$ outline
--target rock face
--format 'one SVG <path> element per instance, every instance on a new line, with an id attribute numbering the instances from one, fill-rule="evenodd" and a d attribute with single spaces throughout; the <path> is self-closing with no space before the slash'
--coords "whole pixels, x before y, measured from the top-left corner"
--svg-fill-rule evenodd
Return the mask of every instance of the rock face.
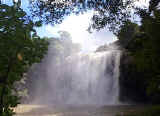
<path id="1" fill-rule="evenodd" d="M 106 51 L 112 48 L 111 46 L 115 45 L 120 46 L 116 48 L 122 51 L 121 56 L 119 70 L 120 70 L 119 81 L 119 88 L 120 86 L 119 94 L 119 98 L 120 102 L 129 103 L 145 103 L 148 99 L 146 93 L 146 86 L 143 78 L 144 73 L 140 72 L 137 71 L 135 66 L 133 57 L 130 55 L 121 43 L 122 42 L 117 41 L 109 45 L 104 45 L 99 47 L 96 52 L 99 52 Z"/>
<path id="2" fill-rule="evenodd" d="M 147 101 L 147 97 L 145 87 L 145 82 L 144 82 L 142 77 L 143 75 L 141 71 L 141 73 L 136 70 L 133 60 L 134 60 L 133 57 L 130 56 L 127 52 L 128 51 L 124 51 L 122 55 L 121 56 L 120 65 L 119 69 L 120 67 L 120 75 L 119 79 L 120 91 L 120 95 L 119 97 L 120 101 L 130 103 L 145 103 Z"/>

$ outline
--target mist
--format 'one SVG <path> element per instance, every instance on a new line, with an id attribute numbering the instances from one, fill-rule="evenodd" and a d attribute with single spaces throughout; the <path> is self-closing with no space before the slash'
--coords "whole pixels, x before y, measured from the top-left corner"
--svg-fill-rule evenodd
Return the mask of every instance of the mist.
<path id="1" fill-rule="evenodd" d="M 29 87 L 30 91 L 30 103 L 35 104 L 44 104 L 57 106 L 74 105 L 111 105 L 115 105 L 119 103 L 118 99 L 119 95 L 119 67 L 121 51 L 117 49 L 118 46 L 114 44 L 109 46 L 108 44 L 116 40 L 114 36 L 110 34 L 105 35 L 106 29 L 98 32 L 89 33 L 87 30 L 91 18 L 94 12 L 89 12 L 83 15 L 75 16 L 71 16 L 65 19 L 61 24 L 54 27 L 47 25 L 46 29 L 50 33 L 54 33 L 54 37 L 51 37 L 49 40 L 50 45 L 49 46 L 48 53 L 42 61 L 41 63 L 33 65 L 31 69 L 28 73 L 28 75 L 32 80 L 32 81 Z M 99 52 L 95 52 L 98 47 L 105 44 L 109 48 L 105 51 Z M 79 20 L 79 23 L 76 21 Z"/>
<path id="2" fill-rule="evenodd" d="M 48 53 L 42 62 L 42 63 L 34 65 L 28 75 L 32 78 L 36 78 L 32 83 L 31 87 L 32 93 L 31 92 L 32 99 L 30 103 L 37 104 L 45 104 L 57 106 L 76 105 L 111 105 L 118 104 L 119 87 L 119 83 L 118 79 L 119 75 L 119 71 L 120 51 L 116 50 L 116 46 L 112 46 L 112 48 L 106 51 L 102 52 L 94 52 L 86 53 L 80 52 L 72 41 L 58 39 L 54 39 L 50 41 Z"/>

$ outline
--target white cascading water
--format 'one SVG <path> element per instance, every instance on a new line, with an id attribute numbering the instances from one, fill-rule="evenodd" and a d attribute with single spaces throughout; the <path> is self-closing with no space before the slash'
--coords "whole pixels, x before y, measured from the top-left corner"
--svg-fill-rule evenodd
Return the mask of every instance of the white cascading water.
<path id="1" fill-rule="evenodd" d="M 114 105 L 118 103 L 119 87 L 119 79 L 118 81 L 119 73 L 120 55 L 120 51 L 118 50 L 110 50 L 103 52 L 97 52 L 85 54 L 81 53 L 72 55 L 65 58 L 65 60 L 59 64 L 55 64 L 54 55 L 52 58 L 52 53 L 50 48 L 48 55 L 49 53 L 49 57 L 47 59 L 47 63 L 44 63 L 46 72 L 45 78 L 46 80 L 47 78 L 49 87 L 43 90 L 40 90 L 38 97 L 39 96 L 44 99 L 40 99 L 39 101 L 43 102 L 47 102 L 46 101 L 50 104 L 57 105 L 68 105 L 66 104 L 73 105 L 110 105 L 110 104 Z M 43 71 L 39 76 L 43 75 Z M 37 87 L 38 89 L 42 88 L 38 86 Z M 43 83 L 41 83 L 41 87 L 43 85 Z M 42 95 L 43 91 L 45 95 Z M 38 100 L 39 99 L 36 98 L 37 102 Z M 39 83 L 38 80 L 37 83 Z"/>

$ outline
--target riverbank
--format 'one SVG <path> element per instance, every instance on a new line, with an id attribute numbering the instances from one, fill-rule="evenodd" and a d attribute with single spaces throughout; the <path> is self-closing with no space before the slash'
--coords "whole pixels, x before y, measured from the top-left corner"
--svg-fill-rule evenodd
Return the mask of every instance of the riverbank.
<path id="1" fill-rule="evenodd" d="M 144 109 L 140 110 L 136 110 L 133 112 L 128 111 L 130 112 L 123 112 L 123 114 L 121 113 L 117 114 L 117 116 L 160 116 L 160 105 L 155 105 L 157 106 L 150 106 L 144 107 Z"/>

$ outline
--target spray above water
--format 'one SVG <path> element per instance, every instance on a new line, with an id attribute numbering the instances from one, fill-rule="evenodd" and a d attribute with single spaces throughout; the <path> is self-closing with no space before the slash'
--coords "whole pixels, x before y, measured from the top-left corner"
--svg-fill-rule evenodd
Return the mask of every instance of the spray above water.
<path id="1" fill-rule="evenodd" d="M 94 104 L 95 105 L 100 105 L 117 104 L 118 102 L 119 88 L 118 83 L 119 71 L 120 51 L 116 49 L 116 46 L 110 46 L 110 48 L 104 52 L 94 52 L 98 46 L 108 42 L 115 41 L 115 36 L 106 30 L 102 30 L 98 32 L 94 32 L 90 35 L 86 30 L 90 24 L 90 20 L 93 15 L 92 11 L 85 14 L 82 14 L 78 16 L 74 15 L 67 18 L 63 21 L 61 25 L 55 26 L 57 27 L 47 26 L 47 30 L 51 33 L 55 34 L 58 30 L 65 30 L 60 32 L 57 37 L 61 39 L 57 40 L 51 40 L 47 56 L 44 59 L 41 63 L 34 66 L 31 70 L 29 76 L 35 80 L 31 82 L 31 89 L 32 93 L 31 98 L 34 102 L 33 103 L 47 104 L 56 105 L 82 105 L 86 104 L 90 105 Z M 81 44 L 81 52 L 77 52 L 78 44 Z M 67 31 L 70 33 L 68 35 Z"/>
<path id="2" fill-rule="evenodd" d="M 41 64 L 36 72 L 39 72 L 37 76 L 42 79 L 36 81 L 35 86 L 34 99 L 34 103 L 46 104 L 57 105 L 102 105 L 117 104 L 118 102 L 119 88 L 119 83 L 118 81 L 119 73 L 120 51 L 111 49 L 104 52 L 94 52 L 85 54 L 81 53 L 76 53 L 66 57 L 64 57 L 58 64 L 53 53 L 52 43 L 49 49 L 48 54 L 44 61 Z M 33 73 L 32 76 L 36 76 Z M 44 86 L 47 85 L 47 87 Z M 47 84 L 44 83 L 46 82 Z"/>
<path id="3" fill-rule="evenodd" d="M 64 87 L 60 88 L 60 89 L 62 93 L 66 98 L 66 100 L 63 99 L 63 98 L 58 101 L 64 101 L 64 103 L 69 104 L 93 104 L 97 105 L 116 104 L 118 101 L 119 88 L 118 86 L 119 66 L 119 61 L 120 53 L 117 51 L 106 51 L 108 52 L 95 53 L 81 54 L 73 56 L 70 56 L 70 57 L 66 59 L 67 64 L 65 66 L 66 68 L 63 74 L 60 74 L 60 77 L 65 78 L 66 75 L 70 81 L 69 82 L 69 83 L 64 84 Z M 55 87 L 52 88 L 56 88 L 56 85 Z"/>

